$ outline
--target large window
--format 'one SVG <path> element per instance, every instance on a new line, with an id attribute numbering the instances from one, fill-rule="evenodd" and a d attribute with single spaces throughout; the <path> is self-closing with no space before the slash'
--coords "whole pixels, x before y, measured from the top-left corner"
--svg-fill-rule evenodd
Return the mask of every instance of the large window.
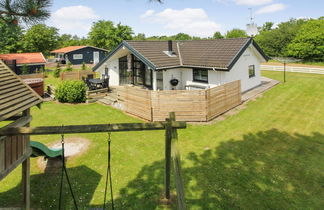
<path id="1" fill-rule="evenodd" d="M 193 69 L 193 81 L 208 83 L 208 70 L 206 69 Z"/>
<path id="2" fill-rule="evenodd" d="M 249 78 L 256 76 L 255 75 L 255 65 L 249 65 L 248 72 L 249 70 Z"/>

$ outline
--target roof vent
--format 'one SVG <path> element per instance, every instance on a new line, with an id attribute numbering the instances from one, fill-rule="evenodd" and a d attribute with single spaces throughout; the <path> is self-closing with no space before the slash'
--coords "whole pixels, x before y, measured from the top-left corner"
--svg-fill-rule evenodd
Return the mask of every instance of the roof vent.
<path id="1" fill-rule="evenodd" d="M 172 40 L 168 40 L 168 51 L 163 51 L 164 53 L 170 57 L 176 57 L 176 55 L 174 51 L 173 53 L 172 44 Z"/>

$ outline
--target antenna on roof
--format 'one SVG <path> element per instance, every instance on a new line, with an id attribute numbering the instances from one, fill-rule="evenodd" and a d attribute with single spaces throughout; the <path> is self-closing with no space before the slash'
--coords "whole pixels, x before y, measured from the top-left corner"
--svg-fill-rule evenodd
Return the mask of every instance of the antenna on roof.
<path id="1" fill-rule="evenodd" d="M 254 22 L 254 20 L 252 8 L 248 8 L 250 11 L 250 23 L 247 24 L 246 32 L 248 36 L 253 37 L 258 34 L 258 31 L 257 26 Z"/>

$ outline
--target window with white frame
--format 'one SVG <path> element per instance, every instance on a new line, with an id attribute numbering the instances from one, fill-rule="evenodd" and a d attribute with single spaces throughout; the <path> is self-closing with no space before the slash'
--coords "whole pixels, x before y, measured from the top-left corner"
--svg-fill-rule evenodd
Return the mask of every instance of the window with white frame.
<path id="1" fill-rule="evenodd" d="M 83 55 L 81 54 L 73 54 L 73 58 L 74 60 L 83 59 Z"/>
<path id="2" fill-rule="evenodd" d="M 196 68 L 194 69 L 193 70 L 193 81 L 201 82 L 206 83 L 208 83 L 208 70 L 206 69 L 200 69 Z"/>

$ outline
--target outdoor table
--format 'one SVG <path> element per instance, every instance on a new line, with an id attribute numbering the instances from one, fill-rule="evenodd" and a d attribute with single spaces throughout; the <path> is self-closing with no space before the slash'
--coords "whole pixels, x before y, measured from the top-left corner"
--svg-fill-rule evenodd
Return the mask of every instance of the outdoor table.
<path id="1" fill-rule="evenodd" d="M 89 82 L 97 87 L 99 84 L 102 88 L 104 81 L 103 79 L 89 79 Z"/>

